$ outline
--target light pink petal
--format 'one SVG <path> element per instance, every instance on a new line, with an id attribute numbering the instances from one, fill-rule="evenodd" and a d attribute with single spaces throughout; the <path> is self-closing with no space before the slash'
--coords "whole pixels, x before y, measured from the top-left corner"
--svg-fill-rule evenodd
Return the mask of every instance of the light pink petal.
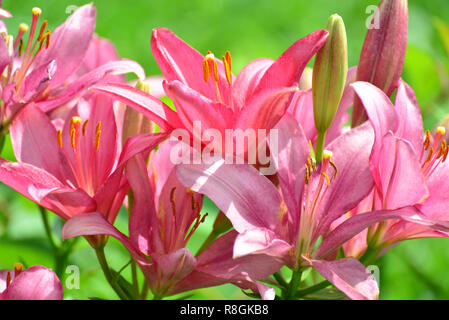
<path id="1" fill-rule="evenodd" d="M 127 85 L 115 84 L 102 84 L 91 87 L 91 90 L 108 94 L 127 105 L 133 108 L 155 122 L 165 130 L 170 130 L 173 128 L 182 128 L 183 124 L 179 119 L 178 115 L 166 105 L 158 99 L 137 89 Z"/>
<path id="2" fill-rule="evenodd" d="M 353 208 L 371 192 L 373 184 L 372 176 L 368 165 L 374 138 L 372 129 L 368 122 L 363 125 L 355 128 L 337 138 L 326 148 L 333 153 L 332 160 L 335 164 L 337 168 L 336 178 L 330 177 L 335 174 L 334 170 L 331 166 L 326 174 L 331 178 L 330 185 L 326 190 L 318 212 L 319 225 L 314 238 L 326 233 L 333 222 L 347 211 Z"/>
<path id="3" fill-rule="evenodd" d="M 260 81 L 254 94 L 257 94 L 268 89 L 287 87 L 293 86 L 299 83 L 303 71 L 309 61 L 318 50 L 323 46 L 326 41 L 328 36 L 328 32 L 324 30 L 317 30 L 309 35 L 297 41 L 288 48 L 266 71 Z"/>
<path id="4" fill-rule="evenodd" d="M 153 149 L 159 144 L 166 139 L 168 135 L 165 133 L 157 133 L 151 134 L 143 134 L 131 137 L 126 142 L 123 148 L 117 165 L 115 170 L 122 170 L 123 166 L 127 164 L 125 163 L 134 156 L 143 152 L 148 152 Z"/>
<path id="5" fill-rule="evenodd" d="M 254 167 L 245 164 L 241 165 L 237 164 L 225 164 L 222 160 L 209 165 L 181 165 L 177 166 L 177 175 L 181 182 L 187 187 L 197 192 L 207 195 L 227 216 L 232 222 L 234 227 L 238 232 L 242 232 L 246 230 L 260 227 L 276 231 L 279 226 L 279 217 L 280 197 L 278 191 L 270 181 L 259 173 Z"/>
<path id="6" fill-rule="evenodd" d="M 63 83 L 77 70 L 81 63 L 87 50 L 95 28 L 96 18 L 96 10 L 91 3 L 79 8 L 61 25 L 52 32 L 50 47 L 46 50 L 43 50 L 37 57 L 34 63 L 36 67 L 44 64 L 48 64 L 50 61 L 55 60 L 58 66 L 58 70 L 51 80 L 51 85 L 55 87 Z"/>
<path id="7" fill-rule="evenodd" d="M 66 220 L 76 215 L 81 213 L 90 212 L 96 210 L 97 204 L 94 199 L 87 194 L 84 190 L 80 189 L 65 188 L 54 191 L 49 194 L 42 200 L 40 204 L 51 211 L 55 212 L 57 214 L 65 220 Z"/>
<path id="8" fill-rule="evenodd" d="M 319 260 L 311 260 L 310 263 L 320 274 L 344 293 L 351 299 L 356 300 L 377 300 L 379 296 L 379 289 L 375 278 L 359 261 L 353 258 L 346 258 L 333 261 Z"/>
<path id="9" fill-rule="evenodd" d="M 3 73 L 3 71 L 8 64 L 9 64 L 11 60 L 9 53 L 8 47 L 7 47 L 4 39 L 3 36 L 0 40 L 0 72 Z"/>
<path id="10" fill-rule="evenodd" d="M 311 141 L 312 143 L 316 140 L 317 131 L 314 123 L 313 104 L 312 90 L 310 89 L 306 91 L 298 91 L 294 93 L 292 98 L 289 104 L 288 110 L 288 114 L 291 114 L 302 128 L 306 136 L 307 141 Z"/>
<path id="11" fill-rule="evenodd" d="M 400 81 L 396 96 L 395 105 L 400 120 L 399 122 L 399 126 L 396 132 L 396 135 L 409 141 L 412 145 L 416 154 L 419 154 L 422 148 L 423 136 L 423 122 L 420 109 L 415 95 L 412 89 L 404 82 Z"/>
<path id="12" fill-rule="evenodd" d="M 326 236 L 323 239 L 319 247 L 313 252 L 313 257 L 321 259 L 324 258 L 331 253 L 341 245 L 368 227 L 378 222 L 390 219 L 402 219 L 402 220 L 415 223 L 432 228 L 436 230 L 444 231 L 448 230 L 449 223 L 429 218 L 423 215 L 414 207 L 407 207 L 392 211 L 384 210 L 376 211 L 355 215 L 342 223 Z"/>
<path id="13" fill-rule="evenodd" d="M 292 246 L 283 240 L 276 234 L 270 230 L 259 228 L 255 229 L 247 230 L 238 235 L 235 241 L 233 254 L 234 258 L 237 258 L 252 254 L 265 254 L 281 261 L 289 261 L 289 252 L 292 248 Z"/>
<path id="14" fill-rule="evenodd" d="M 100 82 L 103 82 L 106 76 L 130 73 L 135 73 L 139 78 L 144 79 L 145 75 L 142 67 L 137 63 L 133 61 L 124 59 L 108 62 L 99 67 L 68 83 L 66 87 L 62 92 L 58 89 L 55 96 L 50 98 L 46 98 L 37 102 L 38 106 L 44 111 L 47 112 L 68 102 L 82 94 L 88 88 Z"/>
<path id="15" fill-rule="evenodd" d="M 420 163 L 418 158 L 409 142 L 398 138 L 389 133 L 383 139 L 378 165 L 381 173 L 381 187 L 380 191 L 383 197 L 383 204 L 382 208 L 392 210 L 422 202 L 428 196 L 428 192 L 425 179 L 423 175 Z"/>
<path id="16" fill-rule="evenodd" d="M 0 8 L 0 18 L 11 18 L 12 16 L 12 14 L 8 11 L 2 8 Z"/>
<path id="17" fill-rule="evenodd" d="M 283 198 L 287 206 L 288 210 L 289 223 L 291 235 L 297 234 L 298 220 L 298 214 L 301 210 L 302 202 L 302 193 L 304 186 L 305 165 L 308 157 L 310 156 L 310 148 L 306 137 L 301 127 L 293 117 L 286 114 L 273 130 L 278 130 L 278 139 L 269 142 L 270 147 L 276 167 L 277 175 L 282 192 Z"/>
<path id="18" fill-rule="evenodd" d="M 396 132 L 399 125 L 399 119 L 397 113 L 388 97 L 379 89 L 370 83 L 364 82 L 354 82 L 352 85 L 357 95 L 358 95 L 362 102 L 368 117 L 373 127 L 375 135 L 375 140 L 371 157 L 370 163 L 373 173 L 374 180 L 376 185 L 380 185 L 380 174 L 378 170 L 377 164 L 379 160 L 381 146 L 383 137 L 390 131 Z"/>
<path id="19" fill-rule="evenodd" d="M 52 270 L 41 266 L 32 266 L 19 274 L 10 285 L 0 296 L 1 299 L 8 300 L 63 300 L 63 290 L 61 282 Z"/>
<path id="20" fill-rule="evenodd" d="M 196 259 L 189 250 L 185 248 L 182 248 L 164 255 L 151 255 L 157 265 L 159 271 L 162 275 L 160 281 L 163 283 L 171 282 L 170 283 L 176 282 L 183 279 L 191 273 L 195 268 L 197 264 L 197 260 Z"/>

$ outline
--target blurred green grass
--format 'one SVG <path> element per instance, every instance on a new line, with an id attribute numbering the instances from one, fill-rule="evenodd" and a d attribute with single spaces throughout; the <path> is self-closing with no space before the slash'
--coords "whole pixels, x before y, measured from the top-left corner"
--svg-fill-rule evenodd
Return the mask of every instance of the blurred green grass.
<path id="1" fill-rule="evenodd" d="M 182 1 L 160 0 L 108 1 L 93 1 L 98 10 L 96 33 L 109 39 L 116 45 L 120 56 L 136 60 L 144 67 L 148 76 L 161 73 L 150 52 L 150 40 L 152 28 L 161 26 L 170 28 L 183 39 L 201 52 L 212 51 L 219 57 L 228 49 L 232 52 L 234 70 L 238 71 L 251 60 L 260 57 L 276 58 L 293 42 L 316 29 L 323 27 L 329 15 L 337 13 L 343 17 L 347 28 L 349 51 L 349 65 L 356 65 L 366 32 L 365 21 L 368 16 L 365 10 L 368 5 L 376 5 L 377 1 L 360 0 L 346 1 L 323 0 L 307 1 L 280 0 L 276 1 L 222 0 L 213 1 L 201 0 Z M 431 129 L 449 110 L 444 83 L 449 63 L 433 24 L 434 16 L 449 23 L 449 2 L 445 0 L 409 0 L 410 14 L 408 47 L 403 77 L 416 91 L 423 113 L 426 128 Z M 394 248 L 379 261 L 382 299 L 449 299 L 449 239 L 426 239 L 406 242 Z M 3 185 L 0 186 L 0 268 L 11 268 L 16 261 L 25 261 L 28 265 L 43 264 L 52 267 L 51 248 L 46 238 L 38 210 L 35 205 Z M 105 283 L 93 251 L 83 239 L 77 243 L 68 263 L 81 267 L 81 285 L 79 290 L 65 290 L 65 298 L 85 299 L 94 296 L 109 299 L 116 297 Z M 31 22 L 31 7 L 37 6 L 43 9 L 42 16 L 49 21 L 49 27 L 53 29 L 65 20 L 72 8 L 87 3 L 83 1 L 49 0 L 3 0 L 3 7 L 11 11 L 15 17 L 6 22 L 10 31 L 14 35 L 20 22 Z M 198 290 L 194 298 L 201 299 L 238 299 L 246 297 L 237 288 L 228 285 L 216 288 Z M 111 240 L 106 248 L 113 267 L 118 269 L 127 263 L 129 256 L 116 240 Z M 192 249 L 197 248 L 206 235 L 214 218 L 210 217 L 191 240 Z M 60 220 L 52 215 L 51 222 L 57 234 L 61 226 Z M 120 228 L 126 227 L 126 213 L 122 213 L 117 221 Z M 10 146 L 5 149 L 2 156 L 12 158 Z M 214 207 L 209 202 L 205 207 L 213 217 Z"/>

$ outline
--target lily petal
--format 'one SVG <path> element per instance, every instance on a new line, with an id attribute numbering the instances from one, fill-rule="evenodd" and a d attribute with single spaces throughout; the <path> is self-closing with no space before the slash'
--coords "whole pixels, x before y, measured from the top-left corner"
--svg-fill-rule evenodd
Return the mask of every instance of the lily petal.
<path id="1" fill-rule="evenodd" d="M 379 289 L 375 278 L 359 261 L 353 258 L 346 258 L 332 261 L 320 260 L 311 260 L 310 263 L 320 274 L 350 298 L 356 300 L 377 300 L 379 295 Z"/>

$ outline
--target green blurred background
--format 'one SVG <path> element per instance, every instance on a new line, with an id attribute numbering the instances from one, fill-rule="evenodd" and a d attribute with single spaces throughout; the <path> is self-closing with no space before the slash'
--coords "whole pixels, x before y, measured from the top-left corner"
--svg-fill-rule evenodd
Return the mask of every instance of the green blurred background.
<path id="1" fill-rule="evenodd" d="M 245 0 L 197 0 L 183 1 L 161 0 L 143 0 L 121 1 L 99 0 L 93 2 L 98 9 L 96 33 L 109 39 L 116 45 L 120 56 L 135 60 L 145 68 L 147 75 L 154 75 L 160 72 L 150 52 L 150 40 L 152 28 L 161 26 L 169 28 L 202 53 L 210 50 L 220 57 L 228 48 L 232 53 L 234 73 L 251 60 L 260 57 L 276 58 L 294 41 L 325 25 L 328 16 L 337 13 L 343 17 L 347 30 L 349 50 L 349 66 L 356 65 L 366 32 L 365 22 L 369 15 L 366 11 L 367 6 L 379 3 L 374 0 L 355 0 L 345 1 L 323 0 L 308 1 L 302 0 L 253 1 Z M 449 2 L 445 0 L 409 0 L 409 39 L 403 77 L 415 89 L 423 114 L 426 129 L 432 129 L 449 111 L 449 53 L 445 50 L 435 24 L 437 18 L 449 24 Z M 449 299 L 449 239 L 420 239 L 403 243 L 394 248 L 379 261 L 381 294 L 380 299 Z M 0 268 L 12 268 L 14 263 L 19 261 L 27 265 L 42 264 L 53 268 L 52 249 L 46 236 L 37 206 L 0 183 Z M 79 266 L 81 273 L 80 289 L 65 290 L 65 298 L 85 299 L 89 297 L 112 299 L 117 297 L 106 284 L 92 250 L 82 238 L 74 246 L 74 250 L 67 263 Z M 15 34 L 20 22 L 31 22 L 31 7 L 38 6 L 43 10 L 42 17 L 48 19 L 51 30 L 62 23 L 74 8 L 88 2 L 71 0 L 3 0 L 3 7 L 12 12 L 14 17 L 6 21 L 11 34 Z M 192 298 L 201 299 L 241 299 L 245 297 L 238 288 L 227 285 L 221 287 L 198 290 Z M 107 254 L 112 266 L 117 269 L 129 262 L 129 256 L 117 241 L 111 240 L 107 247 Z M 211 229 L 212 217 L 203 224 L 190 243 L 194 251 Z M 50 220 L 55 236 L 59 235 L 62 223 L 56 216 L 50 214 Z M 126 212 L 121 212 L 118 221 L 119 228 L 126 229 Z M 8 144 L 1 156 L 12 159 L 11 148 Z M 206 203 L 207 210 L 213 216 L 216 210 L 212 204 Z M 129 278 L 130 271 L 128 267 L 123 273 Z"/>

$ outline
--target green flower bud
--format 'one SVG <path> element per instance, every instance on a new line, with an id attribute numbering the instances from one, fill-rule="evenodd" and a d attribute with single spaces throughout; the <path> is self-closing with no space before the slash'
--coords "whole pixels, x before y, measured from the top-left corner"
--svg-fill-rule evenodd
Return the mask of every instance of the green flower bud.
<path id="1" fill-rule="evenodd" d="M 312 85 L 314 117 L 316 127 L 318 132 L 325 133 L 330 126 L 336 114 L 345 86 L 348 68 L 347 41 L 346 32 L 343 20 L 339 15 L 335 14 L 327 20 L 326 30 L 330 32 L 326 43 L 318 52 L 314 63 Z"/>

